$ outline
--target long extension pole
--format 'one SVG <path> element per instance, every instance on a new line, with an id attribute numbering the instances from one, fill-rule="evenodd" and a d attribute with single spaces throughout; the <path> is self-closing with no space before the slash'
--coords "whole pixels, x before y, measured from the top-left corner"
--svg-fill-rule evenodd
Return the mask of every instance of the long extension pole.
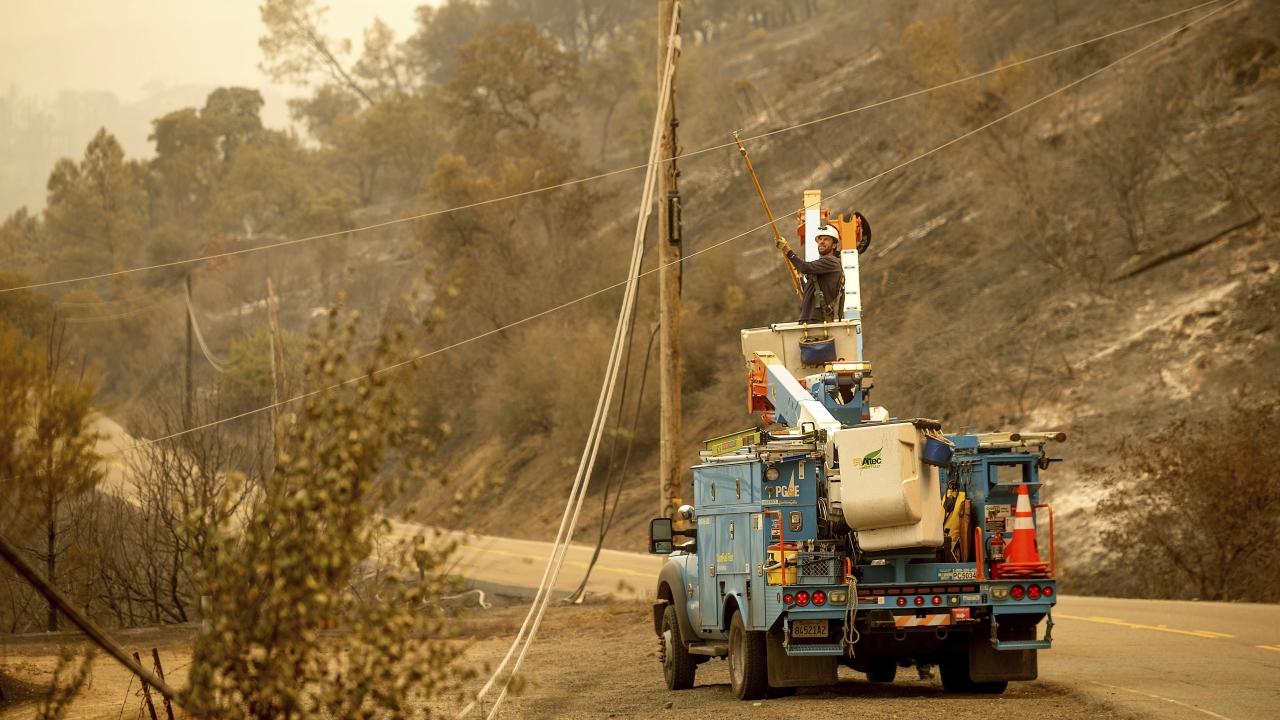
<path id="1" fill-rule="evenodd" d="M 745 163 L 773 232 L 776 241 L 782 239 L 774 218 L 747 152 L 738 132 L 736 130 L 733 134 Z M 785 254 L 783 260 L 790 273 L 797 294 L 803 296 L 798 270 L 786 259 Z"/>

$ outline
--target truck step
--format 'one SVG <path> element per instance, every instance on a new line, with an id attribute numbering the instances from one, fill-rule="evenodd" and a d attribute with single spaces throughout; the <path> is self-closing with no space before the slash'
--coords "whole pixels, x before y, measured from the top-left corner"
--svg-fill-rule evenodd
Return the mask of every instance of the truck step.
<path id="1" fill-rule="evenodd" d="M 1004 641 L 993 639 L 991 644 L 998 650 L 1005 651 L 1024 650 L 1050 649 L 1051 645 L 1051 640 L 1008 640 Z"/>
<path id="2" fill-rule="evenodd" d="M 819 656 L 844 655 L 843 645 L 839 643 L 833 644 L 792 644 L 787 647 L 787 654 L 791 656 Z"/>
<path id="3" fill-rule="evenodd" d="M 728 652 L 728 648 L 727 644 L 694 643 L 689 646 L 688 652 L 693 655 L 718 656 L 727 656 Z"/>

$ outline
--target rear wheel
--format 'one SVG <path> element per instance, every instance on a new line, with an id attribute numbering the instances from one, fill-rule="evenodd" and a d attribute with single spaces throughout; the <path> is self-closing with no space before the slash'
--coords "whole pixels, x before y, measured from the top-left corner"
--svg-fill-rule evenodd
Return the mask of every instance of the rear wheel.
<path id="1" fill-rule="evenodd" d="M 941 663 L 940 668 L 943 687 L 947 692 L 983 694 L 1001 694 L 1007 689 L 1008 681 L 975 682 L 970 679 L 968 658 L 967 654 L 959 654 Z"/>
<path id="2" fill-rule="evenodd" d="M 889 683 L 893 682 L 896 676 L 897 664 L 893 659 L 885 658 L 874 658 L 869 661 L 869 666 L 866 672 L 868 679 L 873 682 L 885 683 Z"/>
<path id="3" fill-rule="evenodd" d="M 768 690 L 767 650 L 765 633 L 761 631 L 750 631 L 745 628 L 741 613 L 735 610 L 730 623 L 729 640 L 729 657 L 731 688 L 734 696 L 741 700 L 754 700 L 763 698 Z"/>
<path id="4" fill-rule="evenodd" d="M 696 668 L 695 658 L 687 651 L 681 633 L 678 613 L 673 605 L 668 604 L 664 612 L 662 624 L 662 664 L 667 687 L 671 690 L 679 690 L 691 688 L 694 683 Z"/>

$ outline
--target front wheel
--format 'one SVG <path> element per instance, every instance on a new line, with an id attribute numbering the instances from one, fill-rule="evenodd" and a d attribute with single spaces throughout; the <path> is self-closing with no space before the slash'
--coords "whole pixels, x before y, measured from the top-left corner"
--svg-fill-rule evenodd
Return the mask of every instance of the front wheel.
<path id="1" fill-rule="evenodd" d="M 661 640 L 662 646 L 662 661 L 664 676 L 668 689 L 673 690 L 689 689 L 693 686 L 696 672 L 696 660 L 687 650 L 682 638 L 678 614 L 675 606 L 668 604 L 663 615 Z"/>
<path id="2" fill-rule="evenodd" d="M 767 648 L 765 631 L 748 631 L 743 624 L 741 612 L 735 610 L 730 624 L 729 641 L 729 656 L 731 687 L 734 696 L 741 700 L 754 700 L 763 698 L 768 690 Z"/>

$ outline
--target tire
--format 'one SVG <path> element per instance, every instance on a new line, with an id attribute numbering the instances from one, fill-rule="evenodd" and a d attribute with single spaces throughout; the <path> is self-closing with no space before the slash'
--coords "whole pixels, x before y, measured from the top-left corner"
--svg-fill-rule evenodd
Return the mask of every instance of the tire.
<path id="1" fill-rule="evenodd" d="M 762 631 L 750 631 L 745 628 L 740 611 L 735 611 L 730 623 L 729 638 L 729 667 L 732 693 L 740 700 L 753 700 L 762 699 L 769 690 L 768 679 L 766 634 Z"/>
<path id="2" fill-rule="evenodd" d="M 945 691 L 953 693 L 964 693 L 973 692 L 973 684 L 968 675 L 968 663 L 967 656 L 950 658 L 940 663 L 940 673 L 943 686 Z"/>
<path id="3" fill-rule="evenodd" d="M 897 663 L 893 659 L 885 658 L 875 658 L 870 660 L 869 666 L 866 674 L 869 681 L 880 683 L 892 683 L 896 677 L 897 667 Z"/>
<path id="4" fill-rule="evenodd" d="M 696 673 L 696 660 L 688 651 L 682 638 L 678 613 L 673 605 L 668 604 L 664 612 L 662 624 L 662 663 L 664 676 L 668 690 L 681 690 L 693 687 Z"/>
<path id="5" fill-rule="evenodd" d="M 975 682 L 970 679 L 968 659 L 967 655 L 959 655 L 943 662 L 940 666 L 942 683 L 945 691 L 955 693 L 966 693 L 1000 695 L 1007 689 L 1008 681 Z"/>

